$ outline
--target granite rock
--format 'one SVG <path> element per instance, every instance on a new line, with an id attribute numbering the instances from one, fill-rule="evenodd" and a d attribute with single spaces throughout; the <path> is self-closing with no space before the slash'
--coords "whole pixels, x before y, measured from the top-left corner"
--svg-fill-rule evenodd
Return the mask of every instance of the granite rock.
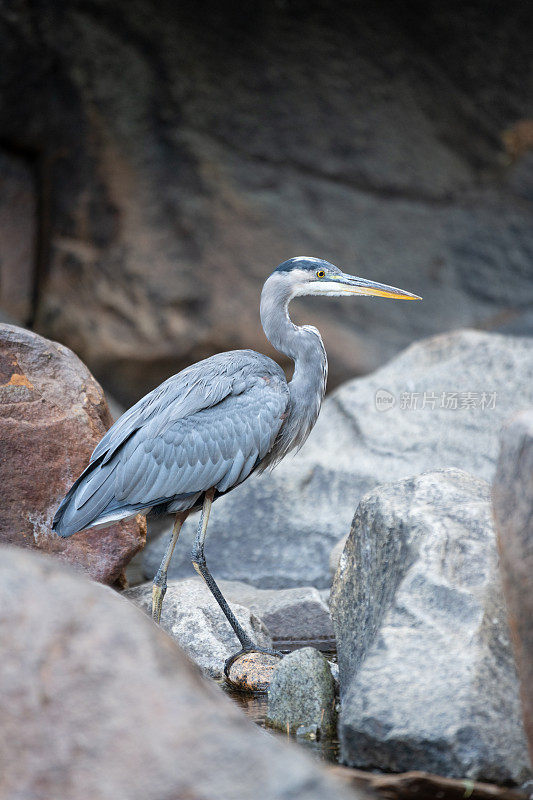
<path id="1" fill-rule="evenodd" d="M 294 733 L 298 735 L 315 737 L 331 731 L 334 727 L 336 719 L 335 698 L 335 686 L 329 663 L 319 651 L 310 647 L 296 650 L 284 657 L 275 670 L 271 681 L 268 693 L 267 723 L 271 726 Z"/>
<path id="2" fill-rule="evenodd" d="M 498 567 L 498 558 L 491 516 L 489 485 L 484 481 L 452 468 L 378 487 L 360 501 L 332 588 L 331 607 L 337 636 L 341 702 L 339 729 L 342 760 L 349 765 L 398 773 L 416 769 L 456 778 L 482 779 L 498 783 L 520 783 L 531 774 L 521 715 L 518 685 Z"/>
<path id="3" fill-rule="evenodd" d="M 335 648 L 334 632 L 328 605 L 317 589 L 309 586 L 281 589 L 258 589 L 245 583 L 236 581 L 222 581 L 218 584 L 227 598 L 247 607 L 265 624 L 276 647 L 282 647 L 286 644 L 303 646 L 307 642 L 312 642 L 314 646 L 326 650 Z"/>
<path id="4" fill-rule="evenodd" d="M 533 528 L 533 409 L 516 416 L 504 429 L 501 438 L 501 449 L 492 491 L 494 516 L 500 554 L 500 563 L 509 617 L 509 621 L 521 683 L 521 693 L 526 733 L 528 737 L 530 752 L 533 761 Z"/>

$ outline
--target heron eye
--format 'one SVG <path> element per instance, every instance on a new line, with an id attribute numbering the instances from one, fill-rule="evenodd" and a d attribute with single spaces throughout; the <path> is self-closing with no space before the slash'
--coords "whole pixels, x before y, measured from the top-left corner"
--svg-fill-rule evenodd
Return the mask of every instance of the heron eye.
<path id="1" fill-rule="evenodd" d="M 325 276 L 325 271 L 323 270 L 319 270 L 316 272 L 316 276 L 319 278 L 324 278 Z"/>

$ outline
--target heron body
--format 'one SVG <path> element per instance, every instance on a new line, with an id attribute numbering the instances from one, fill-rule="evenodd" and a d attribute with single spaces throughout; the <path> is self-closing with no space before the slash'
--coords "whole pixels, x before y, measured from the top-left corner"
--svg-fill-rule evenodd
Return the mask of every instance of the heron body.
<path id="1" fill-rule="evenodd" d="M 94 450 L 87 468 L 73 485 L 55 513 L 52 529 L 65 538 L 83 529 L 106 525 L 137 513 L 177 515 L 171 540 L 154 584 L 154 618 L 159 619 L 166 583 L 166 572 L 181 525 L 189 512 L 201 507 L 203 511 L 192 561 L 205 579 L 246 651 L 254 647 L 233 615 L 207 569 L 202 549 L 212 500 L 243 482 L 252 473 L 277 464 L 286 454 L 304 443 L 318 416 L 326 388 L 327 358 L 319 332 L 311 326 L 295 326 L 290 319 L 287 306 L 293 297 L 309 294 L 336 296 L 346 294 L 378 295 L 399 298 L 417 298 L 402 290 L 346 275 L 329 262 L 313 258 L 295 258 L 281 264 L 266 281 L 261 296 L 261 319 L 265 334 L 274 347 L 294 360 L 294 376 L 288 384 L 280 366 L 270 358 L 251 350 L 238 350 L 214 355 L 179 372 L 141 399 L 112 426 Z"/>
<path id="2" fill-rule="evenodd" d="M 208 488 L 215 488 L 217 495 L 224 493 L 245 479 L 271 453 L 289 402 L 289 392 L 283 371 L 274 361 L 249 349 L 214 355 L 182 371 L 151 392 L 118 420 L 94 450 L 89 465 L 68 493 L 54 520 L 54 528 L 64 536 L 87 527 L 102 525 L 138 513 L 175 513 L 202 506 L 201 496 Z"/>

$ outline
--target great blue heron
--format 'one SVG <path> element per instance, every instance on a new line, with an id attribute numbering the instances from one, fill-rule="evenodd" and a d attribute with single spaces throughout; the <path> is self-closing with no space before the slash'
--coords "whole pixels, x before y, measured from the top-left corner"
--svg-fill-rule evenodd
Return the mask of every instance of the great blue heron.
<path id="1" fill-rule="evenodd" d="M 169 543 L 153 583 L 152 616 L 159 623 L 167 581 L 167 571 L 182 524 L 190 512 L 201 508 L 202 512 L 192 554 L 193 565 L 206 582 L 240 642 L 242 650 L 226 661 L 225 672 L 240 653 L 259 650 L 238 622 L 206 566 L 204 543 L 212 501 L 244 481 L 253 471 L 262 471 L 277 464 L 288 452 L 303 445 L 317 419 L 326 388 L 327 357 L 319 331 L 311 326 L 296 327 L 289 318 L 288 305 L 293 297 L 307 295 L 372 295 L 401 299 L 421 299 L 406 291 L 346 274 L 327 261 L 310 257 L 297 257 L 281 263 L 267 279 L 261 293 L 260 318 L 267 338 L 277 350 L 289 356 L 295 363 L 293 378 L 288 385 L 282 370 L 272 359 L 251 350 L 236 350 L 211 356 L 174 375 L 139 401 L 112 426 L 94 450 L 89 465 L 73 485 L 59 507 L 53 521 L 53 529 L 64 538 L 83 529 L 105 525 L 136 514 L 174 513 L 175 519 Z"/>

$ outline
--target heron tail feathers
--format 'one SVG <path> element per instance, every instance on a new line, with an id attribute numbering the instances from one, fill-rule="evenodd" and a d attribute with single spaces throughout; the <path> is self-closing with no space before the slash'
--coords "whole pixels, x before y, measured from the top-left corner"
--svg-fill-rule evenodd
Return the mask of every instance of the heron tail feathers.
<path id="1" fill-rule="evenodd" d="M 52 528 L 60 537 L 67 538 L 77 532 L 93 526 L 105 512 L 114 498 L 114 484 L 112 476 L 116 465 L 107 464 L 101 467 L 101 458 L 89 465 L 75 482 L 58 507 L 53 520 Z"/>

